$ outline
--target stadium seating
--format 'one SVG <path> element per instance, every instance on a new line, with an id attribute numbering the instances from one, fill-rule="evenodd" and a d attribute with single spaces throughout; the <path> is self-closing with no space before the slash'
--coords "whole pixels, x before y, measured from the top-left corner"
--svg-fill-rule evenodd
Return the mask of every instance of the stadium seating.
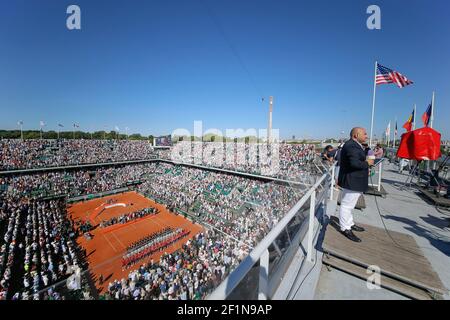
<path id="1" fill-rule="evenodd" d="M 88 298 L 90 287 L 84 281 L 79 289 L 73 290 L 64 285 L 53 288 L 55 283 L 64 283 L 81 269 L 86 271 L 88 266 L 84 261 L 85 253 L 76 243 L 77 229 L 67 215 L 66 204 L 70 199 L 80 197 L 92 197 L 96 194 L 112 193 L 132 187 L 141 193 L 187 216 L 193 213 L 197 221 L 205 226 L 206 230 L 185 243 L 180 251 L 170 254 L 163 254 L 157 262 L 145 264 L 151 255 L 186 237 L 188 231 L 168 229 L 130 247 L 123 266 L 131 269 L 128 279 L 112 280 L 103 298 L 108 299 L 202 299 L 223 280 L 302 196 L 302 192 L 289 185 L 268 182 L 217 172 L 163 162 L 102 166 L 87 170 L 79 168 L 65 171 L 51 170 L 47 172 L 24 174 L 0 175 L 0 299 L 41 299 Z M 69 141 L 28 141 L 0 140 L 1 169 L 29 168 L 145 158 L 156 151 L 143 142 L 104 142 L 83 140 Z M 281 151 L 282 168 L 277 176 L 284 177 L 308 173 L 306 165 L 312 150 L 310 146 L 284 146 Z M 156 212 L 141 210 L 102 222 L 103 228 L 132 221 Z M 221 168 L 259 173 L 262 168 L 246 165 L 225 165 Z M 169 152 L 159 153 L 157 157 L 169 157 Z M 138 270 L 131 270 L 142 264 Z"/>

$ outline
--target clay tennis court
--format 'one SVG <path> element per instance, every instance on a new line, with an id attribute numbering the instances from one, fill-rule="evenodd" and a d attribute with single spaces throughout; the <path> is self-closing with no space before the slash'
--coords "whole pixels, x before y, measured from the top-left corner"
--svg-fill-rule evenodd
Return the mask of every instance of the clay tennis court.
<path id="1" fill-rule="evenodd" d="M 182 216 L 171 213 L 163 206 L 135 192 L 124 193 L 73 204 L 68 207 L 68 214 L 74 222 L 90 220 L 93 228 L 103 220 L 107 220 L 125 214 L 151 207 L 158 209 L 159 213 L 155 215 L 151 215 L 123 224 L 118 224 L 105 228 L 98 227 L 91 231 L 93 237 L 90 241 L 85 236 L 81 236 L 76 240 L 86 251 L 91 272 L 96 283 L 97 288 L 100 292 L 107 289 L 107 284 L 116 279 L 126 278 L 130 271 L 138 268 L 142 264 L 152 259 L 156 262 L 164 252 L 171 253 L 181 248 L 184 243 L 202 230 L 201 226 L 193 223 Z M 180 239 L 169 246 L 162 252 L 158 252 L 142 260 L 129 269 L 122 270 L 122 257 L 129 245 L 138 240 L 153 233 L 161 230 L 166 227 L 181 228 L 190 231 L 189 235 Z M 104 280 L 103 287 L 97 282 L 101 274 Z"/>

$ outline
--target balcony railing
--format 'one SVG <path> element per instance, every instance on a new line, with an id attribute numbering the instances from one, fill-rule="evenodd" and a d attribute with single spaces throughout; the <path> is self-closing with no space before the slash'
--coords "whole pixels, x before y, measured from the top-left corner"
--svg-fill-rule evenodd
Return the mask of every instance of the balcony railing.
<path id="1" fill-rule="evenodd" d="M 312 262 L 313 252 L 314 226 L 315 215 L 323 212 L 327 198 L 333 200 L 333 192 L 335 181 L 335 164 L 332 164 L 317 181 L 274 227 L 236 268 L 207 298 L 211 300 L 240 299 L 255 299 L 266 300 L 272 297 L 293 257 L 299 248 L 301 241 L 307 237 L 306 258 L 308 262 Z"/>

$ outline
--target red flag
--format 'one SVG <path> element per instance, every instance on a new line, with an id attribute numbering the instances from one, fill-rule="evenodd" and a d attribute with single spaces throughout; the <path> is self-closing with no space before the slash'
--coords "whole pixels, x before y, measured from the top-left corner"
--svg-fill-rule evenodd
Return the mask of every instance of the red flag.
<path id="1" fill-rule="evenodd" d="M 401 140 L 397 154 L 398 158 L 403 158 L 417 160 L 434 160 L 438 159 L 441 155 L 440 147 L 441 143 L 441 134 L 435 130 L 428 127 L 417 129 L 403 134 Z"/>
<path id="2" fill-rule="evenodd" d="M 405 128 L 407 132 L 411 131 L 412 129 L 412 123 L 408 121 L 403 125 L 403 128 Z"/>
<path id="3" fill-rule="evenodd" d="M 409 117 L 407 121 L 402 127 L 406 129 L 407 131 L 408 132 L 412 130 L 412 125 L 414 121 L 415 113 L 414 115 L 414 110 L 413 110 L 411 115 Z"/>

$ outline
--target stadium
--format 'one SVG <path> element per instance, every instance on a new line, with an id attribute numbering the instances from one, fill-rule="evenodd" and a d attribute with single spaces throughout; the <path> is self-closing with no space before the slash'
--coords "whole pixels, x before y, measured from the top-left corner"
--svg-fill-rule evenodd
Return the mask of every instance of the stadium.
<path id="1" fill-rule="evenodd" d="M 212 167 L 208 156 L 200 166 L 188 161 L 182 163 L 171 161 L 171 146 L 154 146 L 147 141 L 57 140 L 2 140 L 0 151 L 2 162 L 0 182 L 1 198 L 1 278 L 2 298 L 11 299 L 204 299 L 245 259 L 248 254 L 284 216 L 305 192 L 306 186 L 314 184 L 319 172 L 314 145 L 292 144 L 279 144 L 279 150 L 281 167 L 278 174 L 271 177 L 259 174 L 261 167 L 230 164 L 221 167 Z M 204 150 L 208 149 L 208 143 L 203 143 Z"/>
<path id="2" fill-rule="evenodd" d="M 285 311 L 286 300 L 450 300 L 450 169 L 449 92 L 450 43 L 442 30 L 450 29 L 449 1 L 382 1 L 376 4 L 362 1 L 242 1 L 238 0 L 160 1 L 49 1 L 6 0 L 0 14 L 0 222 L 0 305 L 16 306 L 16 301 L 42 306 L 51 300 L 64 309 L 64 301 L 110 301 L 127 316 L 131 314 L 121 301 L 145 301 L 146 315 L 161 307 L 163 314 L 193 316 L 266 314 Z M 330 307 L 321 310 L 337 313 L 342 309 Z"/>

